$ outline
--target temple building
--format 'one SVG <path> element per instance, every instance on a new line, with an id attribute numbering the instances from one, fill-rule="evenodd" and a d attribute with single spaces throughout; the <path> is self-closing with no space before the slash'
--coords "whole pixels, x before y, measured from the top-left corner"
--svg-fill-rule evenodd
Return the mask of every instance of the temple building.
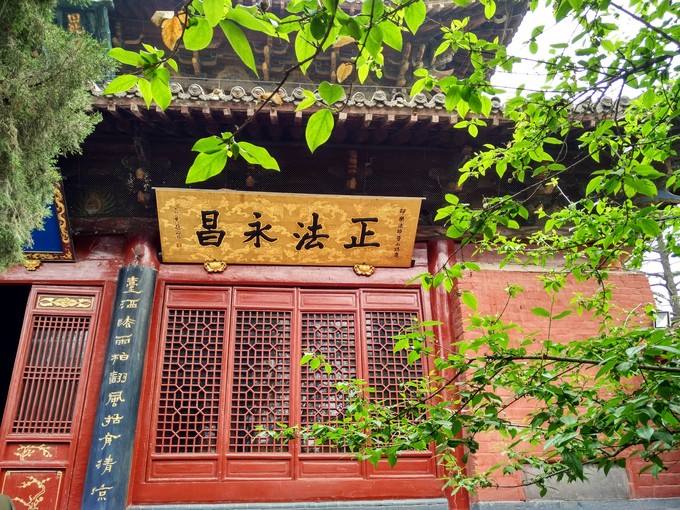
<path id="1" fill-rule="evenodd" d="M 525 287 L 525 297 L 508 308 L 507 319 L 538 329 L 545 327 L 529 311 L 542 292 L 538 268 L 499 265 L 494 256 L 477 257 L 482 270 L 462 279 L 457 293 L 438 288 L 426 292 L 412 278 L 470 254 L 448 238 L 433 217 L 449 192 L 474 205 L 515 185 L 490 180 L 459 189 L 457 169 L 481 145 L 506 140 L 513 127 L 496 101 L 477 138 L 451 127 L 461 119 L 446 111 L 442 94 L 408 94 L 414 69 L 426 64 L 442 75 L 468 73 L 465 58 L 444 60 L 433 56 L 441 35 L 436 22 L 467 15 L 476 34 L 509 43 L 528 8 L 523 0 L 500 0 L 494 19 L 486 20 L 479 2 L 462 9 L 449 1 L 427 0 L 429 19 L 416 36 L 405 35 L 403 52 L 386 52 L 384 78 L 353 87 L 328 143 L 310 155 L 303 130 L 312 110 L 296 111 L 305 84 L 332 81 L 348 48 L 331 49 L 312 64 L 307 75 L 292 75 L 273 104 L 257 108 L 295 58 L 290 44 L 250 33 L 260 78 L 254 78 L 220 37 L 202 52 L 179 51 L 179 73 L 172 77 L 173 102 L 167 110 L 146 106 L 138 92 L 102 95 L 103 84 L 92 84 L 92 108 L 103 118 L 79 155 L 60 161 L 63 180 L 46 233 L 28 255 L 27 263 L 0 274 L 0 295 L 6 307 L 0 373 L 4 412 L 0 436 L 0 492 L 12 497 L 16 509 L 43 510 L 72 509 L 197 509 L 512 510 L 529 501 L 533 508 L 599 508 L 671 509 L 680 506 L 680 461 L 657 479 L 640 473 L 637 461 L 589 484 L 558 486 L 546 500 L 522 484 L 521 474 L 504 477 L 502 487 L 448 496 L 433 451 L 406 452 L 392 468 L 385 460 L 375 466 L 335 447 L 274 439 L 259 433 L 258 426 L 307 425 L 339 417 L 344 402 L 333 383 L 364 378 L 387 403 L 398 398 L 401 382 L 429 373 L 431 362 L 408 363 L 404 352 L 394 352 L 392 339 L 415 319 L 442 321 L 436 332 L 443 350 L 468 334 L 458 293 L 468 288 L 478 295 L 480 313 L 494 313 L 505 299 L 504 288 L 511 282 Z M 177 7 L 171 0 L 95 0 L 81 7 L 59 7 L 56 21 L 69 30 L 87 30 L 108 46 L 137 49 L 142 42 L 163 48 L 159 30 L 150 20 L 154 12 Z M 280 173 L 231 160 L 224 172 L 200 185 L 186 186 L 185 175 L 195 155 L 190 149 L 197 139 L 245 124 L 243 139 L 266 147 L 281 165 Z M 616 303 L 628 309 L 653 300 L 645 275 L 621 270 L 611 272 Z M 585 318 L 553 326 L 556 340 L 596 334 L 598 324 Z M 502 443 L 491 437 L 469 461 L 469 470 L 496 464 Z M 334 369 L 330 375 L 313 372 L 298 362 L 303 352 L 321 352 Z M 558 197 L 545 187 L 532 199 L 547 209 Z M 582 111 L 585 125 L 594 125 L 602 111 Z M 283 11 L 286 1 L 271 0 L 270 10 Z M 570 284 L 573 291 L 589 291 L 587 284 Z M 584 182 L 567 184 L 577 194 Z M 361 8 L 349 0 L 347 10 Z"/>

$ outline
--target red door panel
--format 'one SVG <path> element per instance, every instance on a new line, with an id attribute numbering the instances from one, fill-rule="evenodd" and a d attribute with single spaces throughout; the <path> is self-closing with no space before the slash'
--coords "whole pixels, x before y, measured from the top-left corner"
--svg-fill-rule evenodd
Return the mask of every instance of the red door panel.
<path id="1" fill-rule="evenodd" d="M 137 454 L 149 459 L 143 478 L 136 474 L 132 502 L 179 502 L 190 499 L 196 501 L 198 487 L 201 501 L 278 501 L 306 499 L 325 499 L 435 496 L 440 494 L 432 452 L 405 453 L 395 469 L 381 463 L 377 468 L 356 460 L 344 447 L 274 439 L 260 431 L 277 429 L 280 424 L 303 425 L 343 418 L 346 397 L 334 387 L 338 382 L 361 378 L 377 388 L 376 397 L 392 403 L 400 396 L 402 381 L 421 376 L 427 368 L 419 363 L 408 365 L 405 353 L 393 353 L 393 338 L 423 314 L 419 289 L 323 289 L 166 286 L 164 301 L 159 307 L 162 313 L 154 355 L 148 358 L 147 374 L 154 376 L 144 384 L 156 397 L 149 411 L 151 420 L 141 414 L 140 424 L 147 423 Z M 299 360 L 304 352 L 315 352 L 334 368 L 329 374 L 300 365 Z"/>

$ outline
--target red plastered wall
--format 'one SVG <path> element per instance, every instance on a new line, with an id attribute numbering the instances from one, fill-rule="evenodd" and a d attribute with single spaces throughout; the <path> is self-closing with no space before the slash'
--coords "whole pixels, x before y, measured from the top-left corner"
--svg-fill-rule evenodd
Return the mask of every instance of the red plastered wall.
<path id="1" fill-rule="evenodd" d="M 459 282 L 458 291 L 469 290 L 474 292 L 478 302 L 478 313 L 483 314 L 498 314 L 503 308 L 508 297 L 504 290 L 509 284 L 520 285 L 525 290 L 516 298 L 511 300 L 503 316 L 504 320 L 518 323 L 526 333 L 535 332 L 537 338 L 546 338 L 548 321 L 533 314 L 530 309 L 537 307 L 549 308 L 549 300 L 539 279 L 542 273 L 520 269 L 514 270 L 498 269 L 491 264 L 482 264 L 482 271 L 472 272 Z M 630 497 L 637 498 L 664 497 L 680 497 L 680 452 L 672 458 L 678 462 L 656 479 L 647 474 L 639 475 L 641 464 L 638 458 L 629 462 Z M 613 301 L 618 314 L 623 317 L 629 311 L 652 302 L 652 295 L 645 274 L 617 271 L 610 273 L 608 283 L 613 286 Z M 581 317 L 574 313 L 566 318 L 552 322 L 550 338 L 555 341 L 565 341 L 592 336 L 598 332 L 598 321 L 586 314 Z M 468 467 L 472 470 L 483 470 L 502 461 L 503 457 L 500 453 L 505 446 L 503 439 L 493 434 L 479 435 L 480 449 L 471 459 Z M 479 501 L 516 501 L 525 499 L 524 489 L 520 487 L 509 487 L 521 483 L 521 474 L 497 478 L 499 485 L 505 487 L 481 490 L 472 499 Z M 555 314 L 570 307 L 570 302 L 575 293 L 592 294 L 596 289 L 595 283 L 579 283 L 570 279 L 566 287 L 558 296 L 553 310 Z M 507 409 L 507 417 L 521 420 L 532 408 L 531 401 L 520 401 Z M 460 324 L 456 328 L 457 338 L 474 338 L 475 332 L 466 330 L 468 308 L 461 306 Z"/>

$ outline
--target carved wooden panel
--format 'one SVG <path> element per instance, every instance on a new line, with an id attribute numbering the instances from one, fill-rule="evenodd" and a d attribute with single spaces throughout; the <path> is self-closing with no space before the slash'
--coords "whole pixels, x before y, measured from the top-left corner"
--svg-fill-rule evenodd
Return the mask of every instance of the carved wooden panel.
<path id="1" fill-rule="evenodd" d="M 339 483 L 364 481 L 366 486 L 356 485 L 351 489 L 370 497 L 376 480 L 404 478 L 436 480 L 431 452 L 409 452 L 396 468 L 382 467 L 375 469 L 353 458 L 349 451 L 330 445 L 271 438 L 260 430 L 278 430 L 281 423 L 302 426 L 343 419 L 347 401 L 335 384 L 361 377 L 377 388 L 376 398 L 396 403 L 402 390 L 401 383 L 421 375 L 423 368 L 420 364 L 408 365 L 405 354 L 393 352 L 394 337 L 421 315 L 419 292 L 415 290 L 306 289 L 191 286 L 169 285 L 161 322 L 154 381 L 157 401 L 149 425 L 148 442 L 144 441 L 144 477 L 137 480 L 133 502 L 183 501 L 177 494 L 201 495 L 201 501 L 277 501 L 313 487 L 316 499 L 344 497 L 344 488 Z M 298 362 L 304 351 L 322 355 L 332 371 L 313 371 Z M 419 495 L 410 479 L 407 485 L 389 485 L 391 491 L 402 488 L 412 496 Z M 319 492 L 321 484 L 328 483 L 328 492 Z"/>
<path id="2" fill-rule="evenodd" d="M 28 353 L 21 377 L 21 388 L 17 407 L 12 426 L 12 432 L 18 434 L 69 434 L 71 430 L 84 353 L 90 329 L 90 318 L 86 316 L 35 314 L 32 319 L 32 334 L 29 340 Z"/>
<path id="3" fill-rule="evenodd" d="M 396 353 L 393 349 L 395 342 L 392 337 L 403 332 L 417 317 L 416 313 L 393 311 L 370 311 L 365 314 L 366 329 L 365 333 L 368 365 L 368 384 L 375 389 L 372 398 L 391 404 L 397 403 L 406 390 L 402 383 L 421 377 L 423 372 L 420 360 L 413 364 L 407 362 L 408 350 L 402 350 Z"/>
<path id="4" fill-rule="evenodd" d="M 234 338 L 233 385 L 231 400 L 231 411 L 230 452 L 271 452 L 287 450 L 287 446 L 281 441 L 276 441 L 260 435 L 257 430 L 258 425 L 268 430 L 276 428 L 278 423 L 289 423 L 290 379 L 291 313 L 283 311 L 261 311 L 239 310 L 236 316 L 236 326 Z"/>
<path id="5" fill-rule="evenodd" d="M 63 472 L 56 470 L 42 470 L 38 471 L 18 470 L 9 470 L 4 472 L 2 487 L 2 493 L 8 495 L 17 510 L 55 510 L 59 508 L 59 494 L 62 482 Z"/>
<path id="6" fill-rule="evenodd" d="M 160 382 L 160 394 L 156 430 L 156 453 L 213 453 L 217 451 L 220 389 L 224 343 L 225 310 L 170 309 L 168 315 L 163 352 L 163 364 Z"/>
<path id="7" fill-rule="evenodd" d="M 301 422 L 302 426 L 323 422 L 341 420 L 344 414 L 345 403 L 345 395 L 336 389 L 336 383 L 357 378 L 355 341 L 356 343 L 355 317 L 353 313 L 301 313 L 301 334 L 302 352 L 323 356 L 332 369 L 329 374 L 322 370 L 312 371 L 307 364 L 301 371 Z M 339 451 L 337 447 L 326 445 L 318 445 L 313 443 L 301 445 L 301 451 L 307 453 Z"/>

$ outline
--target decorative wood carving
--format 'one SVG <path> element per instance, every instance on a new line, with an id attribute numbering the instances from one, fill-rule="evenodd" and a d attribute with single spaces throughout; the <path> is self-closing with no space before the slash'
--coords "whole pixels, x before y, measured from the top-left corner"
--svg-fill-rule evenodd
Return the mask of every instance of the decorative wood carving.
<path id="1" fill-rule="evenodd" d="M 375 272 L 375 267 L 371 265 L 367 264 L 358 264 L 353 267 L 354 272 L 359 276 L 363 276 L 368 277 L 372 276 Z"/>
<path id="2" fill-rule="evenodd" d="M 94 302 L 94 298 L 89 296 L 84 296 L 50 295 L 38 295 L 37 306 L 39 308 L 51 308 L 74 309 L 91 309 Z"/>
<path id="3" fill-rule="evenodd" d="M 43 458 L 50 458 L 54 456 L 51 451 L 51 447 L 43 443 L 38 445 L 34 444 L 22 444 L 18 446 L 14 453 L 14 455 L 18 457 L 21 462 L 27 459 L 32 458 L 36 453 L 40 453 Z"/>
<path id="4" fill-rule="evenodd" d="M 10 496 L 17 510 L 57 510 L 63 471 L 15 471 L 11 470 L 4 473 L 2 492 Z"/>

